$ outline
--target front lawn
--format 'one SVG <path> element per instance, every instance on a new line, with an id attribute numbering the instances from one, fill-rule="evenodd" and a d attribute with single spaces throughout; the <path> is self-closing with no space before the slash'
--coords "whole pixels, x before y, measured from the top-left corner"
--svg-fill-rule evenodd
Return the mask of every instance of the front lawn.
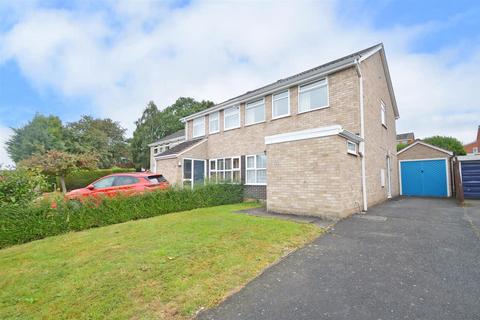
<path id="1" fill-rule="evenodd" d="M 323 232 L 319 227 L 279 220 L 232 214 L 233 211 L 255 206 L 251 202 L 185 211 L 162 216 L 52 237 L 0 250 L 0 319 L 185 319 L 193 315 L 199 308 L 212 306 L 259 274 L 263 269 L 286 253 L 309 242 Z"/>

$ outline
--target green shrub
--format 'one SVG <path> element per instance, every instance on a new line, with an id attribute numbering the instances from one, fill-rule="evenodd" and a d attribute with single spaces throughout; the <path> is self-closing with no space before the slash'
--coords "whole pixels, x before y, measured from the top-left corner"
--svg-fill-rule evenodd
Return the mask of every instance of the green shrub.
<path id="1" fill-rule="evenodd" d="M 76 231 L 160 215 L 199 208 L 241 202 L 243 198 L 243 189 L 242 185 L 224 184 L 213 184 L 199 187 L 193 190 L 172 188 L 162 191 L 147 193 L 141 195 L 126 197 L 105 198 L 100 202 L 89 202 L 83 203 L 61 200 L 57 201 L 57 208 L 51 208 L 51 203 L 47 202 L 26 206 L 8 206 L 0 210 L 0 248 L 5 247 L 72 231 Z"/>
<path id="2" fill-rule="evenodd" d="M 121 168 L 115 167 L 110 169 L 100 169 L 88 171 L 89 170 L 80 170 L 66 176 L 65 181 L 67 190 L 71 190 L 85 187 L 86 186 L 96 180 L 100 178 L 112 174 L 117 173 L 132 172 L 136 169 L 128 168 Z M 57 186 L 60 184 L 57 180 Z"/>
<path id="3" fill-rule="evenodd" d="M 0 171 L 0 207 L 7 205 L 15 204 L 15 205 L 27 203 L 39 196 L 47 187 L 47 183 L 46 178 L 37 171 L 21 169 L 11 170 Z"/>

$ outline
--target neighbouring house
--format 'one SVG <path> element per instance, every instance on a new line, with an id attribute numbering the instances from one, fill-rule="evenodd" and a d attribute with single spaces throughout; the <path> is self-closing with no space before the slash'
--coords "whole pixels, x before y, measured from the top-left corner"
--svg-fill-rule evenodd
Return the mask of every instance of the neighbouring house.
<path id="1" fill-rule="evenodd" d="M 156 156 L 183 142 L 186 139 L 185 134 L 185 129 L 181 129 L 155 142 L 148 145 L 150 148 L 150 171 L 156 172 L 156 166 L 155 156 Z"/>
<path id="2" fill-rule="evenodd" d="M 189 187 L 199 184 L 221 181 L 245 184 L 245 197 L 265 199 L 268 211 L 340 218 L 365 209 L 399 194 L 395 122 L 399 115 L 385 55 L 383 43 L 374 46 L 253 90 L 182 119 L 186 126 L 186 140 L 164 152 L 155 156 L 156 171 L 164 175 L 170 182 Z"/>
<path id="3" fill-rule="evenodd" d="M 480 125 L 477 130 L 477 136 L 475 141 L 464 145 L 464 148 L 468 156 L 469 155 L 475 155 L 480 154 Z"/>
<path id="4" fill-rule="evenodd" d="M 407 144 L 407 145 L 412 143 L 415 141 L 415 137 L 413 132 L 411 132 L 407 133 L 397 134 L 396 138 L 397 144 Z"/>
<path id="5" fill-rule="evenodd" d="M 406 196 L 437 197 L 450 197 L 452 194 L 453 185 L 451 160 L 453 153 L 449 151 L 422 141 L 418 140 L 398 152 L 400 184 L 400 194 Z"/>

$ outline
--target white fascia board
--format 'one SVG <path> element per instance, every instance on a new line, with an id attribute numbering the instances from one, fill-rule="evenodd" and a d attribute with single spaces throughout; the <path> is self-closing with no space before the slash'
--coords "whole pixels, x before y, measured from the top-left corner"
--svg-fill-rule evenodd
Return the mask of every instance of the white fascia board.
<path id="1" fill-rule="evenodd" d="M 175 138 L 174 138 L 167 140 L 161 140 L 154 143 L 149 144 L 149 145 L 147 146 L 152 147 L 160 145 L 168 144 L 183 140 L 185 140 L 185 137 L 183 136 Z"/>
<path id="2" fill-rule="evenodd" d="M 464 156 L 459 156 L 456 158 L 460 161 L 469 161 L 480 160 L 480 155 L 466 155 Z"/>
<path id="3" fill-rule="evenodd" d="M 328 136 L 337 135 L 343 132 L 343 128 L 339 125 L 334 125 L 330 126 L 316 128 L 298 131 L 274 135 L 265 137 L 265 143 L 266 145 L 286 142 L 302 140 L 323 137 Z"/>
<path id="4" fill-rule="evenodd" d="M 161 156 L 154 157 L 155 160 L 162 160 L 174 158 L 178 157 L 178 154 L 169 154 L 171 155 Z"/>

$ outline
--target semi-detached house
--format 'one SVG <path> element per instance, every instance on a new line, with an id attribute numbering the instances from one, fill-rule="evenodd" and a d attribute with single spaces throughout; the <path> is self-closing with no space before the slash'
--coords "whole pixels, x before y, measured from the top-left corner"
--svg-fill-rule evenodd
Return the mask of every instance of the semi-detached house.
<path id="1" fill-rule="evenodd" d="M 265 199 L 268 210 L 275 212 L 324 216 L 338 218 L 360 211 L 399 194 L 395 120 L 399 117 L 383 45 L 379 44 L 248 92 L 182 119 L 185 124 L 185 141 L 154 157 L 156 172 L 163 174 L 170 182 L 188 187 L 207 182 L 225 181 L 244 184 L 246 197 Z"/>

